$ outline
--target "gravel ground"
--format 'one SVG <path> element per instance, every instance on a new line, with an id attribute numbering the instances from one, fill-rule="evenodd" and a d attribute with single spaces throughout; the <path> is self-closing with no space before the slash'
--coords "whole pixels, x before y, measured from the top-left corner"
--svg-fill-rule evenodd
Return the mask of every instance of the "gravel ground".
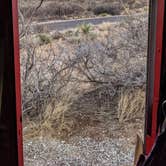
<path id="1" fill-rule="evenodd" d="M 71 141 L 67 143 L 63 141 L 43 139 L 29 141 L 25 141 L 24 144 L 24 148 L 25 166 L 131 166 L 133 162 L 134 146 L 128 143 L 130 141 L 126 139 L 111 139 L 107 138 L 101 141 L 98 141 L 90 138 L 86 138 L 76 137 L 71 140 Z"/>

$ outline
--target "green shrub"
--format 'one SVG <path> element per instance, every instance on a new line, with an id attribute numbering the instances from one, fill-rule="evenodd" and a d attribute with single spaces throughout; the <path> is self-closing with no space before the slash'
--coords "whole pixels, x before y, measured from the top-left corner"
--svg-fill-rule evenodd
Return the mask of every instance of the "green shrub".
<path id="1" fill-rule="evenodd" d="M 41 45 L 46 44 L 47 44 L 51 43 L 51 39 L 48 35 L 44 34 L 39 34 L 39 38 L 40 42 Z"/>
<path id="2" fill-rule="evenodd" d="M 89 24 L 82 24 L 80 27 L 80 29 L 83 34 L 89 34 L 91 29 L 91 25 Z"/>

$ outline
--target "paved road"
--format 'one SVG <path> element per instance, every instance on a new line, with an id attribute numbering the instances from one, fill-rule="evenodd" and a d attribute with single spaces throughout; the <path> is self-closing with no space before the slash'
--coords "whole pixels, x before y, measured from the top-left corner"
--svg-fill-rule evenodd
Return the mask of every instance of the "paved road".
<path id="1" fill-rule="evenodd" d="M 129 17 L 133 17 L 131 16 L 122 15 L 120 16 L 111 16 L 107 17 L 91 18 L 80 19 L 66 20 L 61 20 L 57 21 L 57 20 L 50 21 L 37 23 L 33 23 L 31 29 L 32 27 L 32 31 L 36 32 L 41 31 L 41 32 L 46 30 L 49 31 L 60 31 L 68 29 L 74 28 L 82 24 L 91 24 L 96 25 L 100 24 L 104 22 L 111 22 L 113 23 L 123 21 Z M 140 13 L 139 15 L 135 15 L 134 17 L 140 16 Z"/>

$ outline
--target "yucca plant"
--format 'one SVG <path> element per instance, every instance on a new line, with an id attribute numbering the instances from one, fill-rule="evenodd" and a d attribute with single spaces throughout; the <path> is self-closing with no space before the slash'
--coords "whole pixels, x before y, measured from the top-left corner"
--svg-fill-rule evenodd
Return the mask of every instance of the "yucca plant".
<path id="1" fill-rule="evenodd" d="M 91 27 L 91 25 L 89 24 L 82 24 L 80 27 L 81 32 L 86 35 L 90 33 Z"/>

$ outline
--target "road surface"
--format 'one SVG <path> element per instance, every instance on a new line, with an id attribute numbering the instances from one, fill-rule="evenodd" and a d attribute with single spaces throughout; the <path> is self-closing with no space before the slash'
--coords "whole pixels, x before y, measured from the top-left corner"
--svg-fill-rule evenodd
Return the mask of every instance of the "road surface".
<path id="1" fill-rule="evenodd" d="M 139 14 L 140 15 L 129 16 L 125 15 L 115 16 L 102 17 L 94 18 L 76 19 L 70 20 L 57 20 L 42 22 L 36 23 L 32 23 L 32 25 L 31 27 L 33 32 L 53 31 L 62 31 L 68 29 L 75 28 L 82 24 L 89 24 L 96 25 L 100 24 L 104 22 L 110 22 L 112 23 L 119 22 L 123 21 L 129 17 L 136 17 L 141 15 Z M 144 15 L 146 16 L 145 13 Z"/>

